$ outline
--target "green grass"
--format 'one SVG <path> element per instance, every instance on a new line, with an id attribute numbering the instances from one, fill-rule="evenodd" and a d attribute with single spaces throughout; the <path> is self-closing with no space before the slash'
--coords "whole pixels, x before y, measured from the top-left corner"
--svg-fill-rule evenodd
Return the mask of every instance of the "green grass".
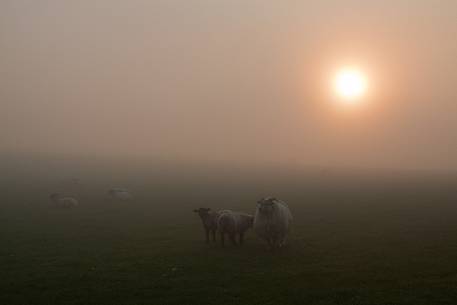
<path id="1" fill-rule="evenodd" d="M 121 186 L 128 186 L 137 196 L 132 203 L 114 204 L 105 197 L 104 190 L 115 179 L 102 173 L 95 179 L 82 178 L 87 182 L 79 191 L 66 187 L 81 197 L 81 206 L 73 210 L 50 209 L 46 197 L 52 190 L 64 188 L 57 177 L 23 179 L 21 175 L 2 183 L 5 195 L 0 212 L 1 231 L 0 260 L 0 304 L 10 305 L 59 304 L 102 304 L 117 305 L 166 304 L 352 304 L 457 304 L 457 208 L 457 184 L 453 178 L 404 180 L 400 183 L 353 178 L 348 182 L 344 177 L 317 179 L 292 176 L 265 181 L 255 176 L 241 179 L 221 178 L 192 180 L 183 177 L 176 179 L 130 174 Z M 270 192 L 288 202 L 295 217 L 294 229 L 287 248 L 271 253 L 250 231 L 244 246 L 222 248 L 216 244 L 205 245 L 201 225 L 192 209 L 198 207 L 228 208 L 252 212 L 256 199 Z"/>

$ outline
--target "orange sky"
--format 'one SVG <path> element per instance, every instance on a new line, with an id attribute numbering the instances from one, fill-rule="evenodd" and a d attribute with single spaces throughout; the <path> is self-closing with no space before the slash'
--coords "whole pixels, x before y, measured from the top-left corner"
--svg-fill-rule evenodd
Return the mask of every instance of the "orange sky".
<path id="1" fill-rule="evenodd" d="M 311 5 L 303 1 L 171 1 L 57 1 L 7 0 L 0 3 L 0 87 L 0 152 L 38 152 L 110 155 L 148 156 L 155 158 L 223 161 L 228 162 L 273 162 L 314 165 L 403 168 L 457 168 L 457 89 L 457 1 L 443 1 L 317 1 Z M 354 109 L 342 109 L 332 102 L 331 77 L 339 66 L 355 63 L 369 74 L 370 88 L 364 104 Z"/>

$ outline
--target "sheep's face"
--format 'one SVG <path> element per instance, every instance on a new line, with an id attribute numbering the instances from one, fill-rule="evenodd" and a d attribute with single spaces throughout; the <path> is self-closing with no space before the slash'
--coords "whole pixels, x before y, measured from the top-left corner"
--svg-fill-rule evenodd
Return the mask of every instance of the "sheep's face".
<path id="1" fill-rule="evenodd" d="M 275 209 L 275 198 L 267 197 L 269 198 L 264 198 L 258 201 L 258 205 L 257 207 L 260 213 L 263 214 L 268 215 L 272 214 Z"/>
<path id="2" fill-rule="evenodd" d="M 209 214 L 210 208 L 198 208 L 200 209 L 195 209 L 194 212 L 198 214 L 202 219 L 206 217 Z"/>

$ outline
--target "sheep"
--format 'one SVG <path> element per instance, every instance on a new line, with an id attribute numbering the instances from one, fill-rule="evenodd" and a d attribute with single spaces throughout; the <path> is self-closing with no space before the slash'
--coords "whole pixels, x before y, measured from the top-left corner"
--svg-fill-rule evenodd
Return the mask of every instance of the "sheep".
<path id="1" fill-rule="evenodd" d="M 111 197 L 122 201 L 127 201 L 132 199 L 134 197 L 125 189 L 117 188 L 113 188 L 109 190 L 108 193 Z"/>
<path id="2" fill-rule="evenodd" d="M 286 203 L 273 197 L 266 197 L 258 201 L 254 219 L 254 230 L 259 238 L 265 240 L 268 244 L 269 248 L 274 248 L 278 247 L 280 248 L 285 245 L 286 240 L 292 221 L 292 215 Z"/>
<path id="3" fill-rule="evenodd" d="M 218 219 L 218 223 L 217 227 L 220 234 L 221 244 L 224 248 L 225 244 L 225 234 L 228 234 L 229 238 L 233 245 L 237 245 L 236 237 L 239 233 L 239 244 L 242 245 L 244 241 L 244 235 L 247 230 L 253 226 L 254 217 L 251 215 L 243 213 L 230 211 L 231 210 L 225 210 L 220 212 L 220 215 Z"/>
<path id="4" fill-rule="evenodd" d="M 212 241 L 214 242 L 216 241 L 217 221 L 219 217 L 220 213 L 220 212 L 213 211 L 212 212 L 210 208 L 198 208 L 200 209 L 195 209 L 194 212 L 198 214 L 201 219 L 205 232 L 206 239 L 206 243 L 209 243 L 210 239 L 210 232 L 212 235 Z"/>
<path id="5" fill-rule="evenodd" d="M 72 197 L 65 197 L 60 194 L 56 193 L 54 193 L 50 195 L 50 199 L 54 204 L 56 207 L 65 208 L 72 208 L 78 206 L 79 204 L 78 200 Z"/>

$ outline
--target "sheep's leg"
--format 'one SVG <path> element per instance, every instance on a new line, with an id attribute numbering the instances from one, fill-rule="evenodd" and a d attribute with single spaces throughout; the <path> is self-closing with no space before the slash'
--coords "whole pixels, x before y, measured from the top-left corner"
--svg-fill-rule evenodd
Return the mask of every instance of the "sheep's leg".
<path id="1" fill-rule="evenodd" d="M 222 247 L 225 247 L 225 234 L 224 233 L 220 233 L 220 238 Z"/>
<path id="2" fill-rule="evenodd" d="M 216 242 L 216 231 L 214 230 L 212 230 L 212 238 L 213 242 Z"/>
<path id="3" fill-rule="evenodd" d="M 209 243 L 209 229 L 205 228 L 206 238 L 206 243 Z"/>
<path id="4" fill-rule="evenodd" d="M 236 238 L 236 234 L 230 234 L 230 239 L 233 245 L 237 245 Z"/>
<path id="5" fill-rule="evenodd" d="M 241 246 L 244 242 L 244 232 L 243 232 L 241 234 L 240 232 L 239 242 Z"/>

